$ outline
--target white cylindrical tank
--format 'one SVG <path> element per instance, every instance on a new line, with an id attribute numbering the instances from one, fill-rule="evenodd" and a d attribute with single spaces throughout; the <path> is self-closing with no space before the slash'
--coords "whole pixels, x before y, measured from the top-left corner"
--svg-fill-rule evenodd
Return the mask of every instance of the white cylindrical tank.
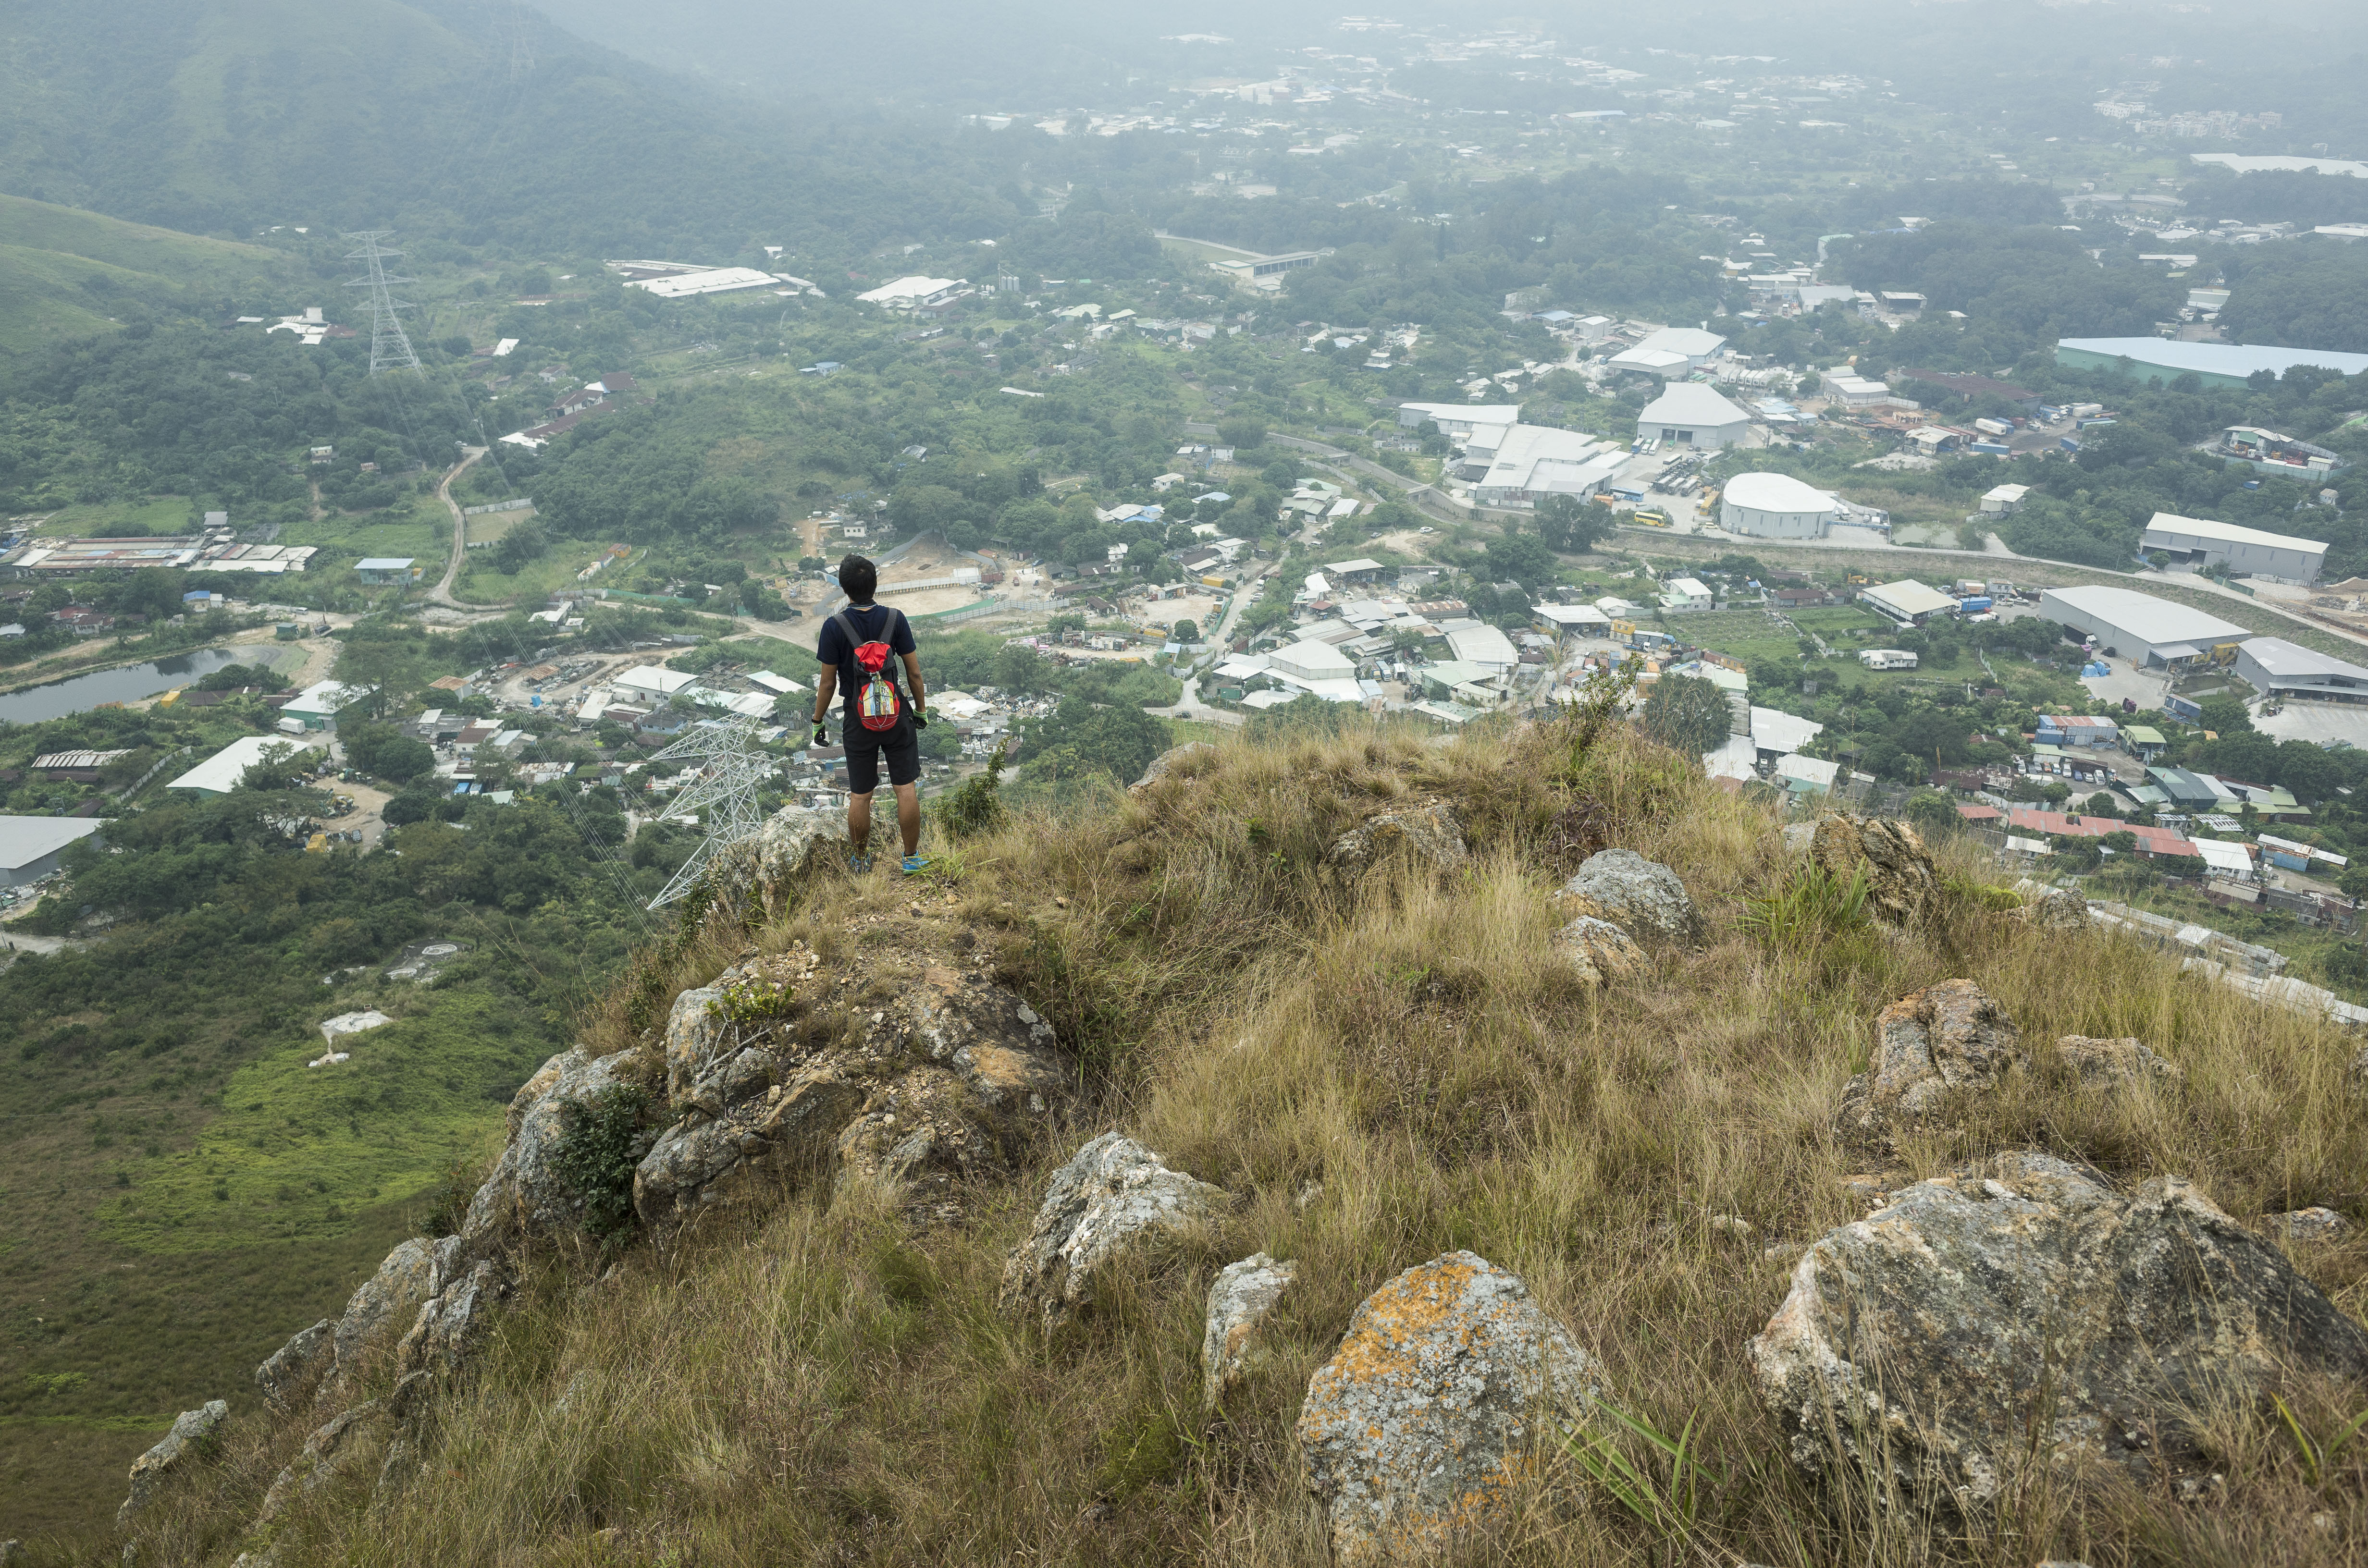
<path id="1" fill-rule="evenodd" d="M 1730 480 L 1721 497 L 1720 522 L 1725 530 L 1742 536 L 1770 538 L 1818 538 L 1826 536 L 1837 511 L 1833 497 L 1787 474 L 1752 472 Z"/>

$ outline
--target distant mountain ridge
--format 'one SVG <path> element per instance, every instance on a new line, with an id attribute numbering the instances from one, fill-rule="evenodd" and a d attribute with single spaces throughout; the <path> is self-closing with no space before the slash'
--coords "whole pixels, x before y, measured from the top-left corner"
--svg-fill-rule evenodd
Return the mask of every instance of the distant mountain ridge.
<path id="1" fill-rule="evenodd" d="M 737 253 L 757 235 L 877 229 L 884 240 L 922 223 L 999 233 L 993 198 L 951 178 L 929 158 L 870 142 L 860 151 L 815 152 L 816 138 L 575 38 L 516 0 L 343 0 L 333 11 L 290 0 L 62 0 L 17 9 L 0 27 L 0 191 L 195 233 L 249 234 L 274 223 L 398 228 L 408 234 L 549 250 Z"/>

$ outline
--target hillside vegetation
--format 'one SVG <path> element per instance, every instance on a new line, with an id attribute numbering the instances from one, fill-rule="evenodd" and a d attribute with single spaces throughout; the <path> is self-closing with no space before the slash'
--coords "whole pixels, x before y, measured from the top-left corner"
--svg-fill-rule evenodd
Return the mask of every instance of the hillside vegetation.
<path id="1" fill-rule="evenodd" d="M 0 355 L 23 353 L 117 328 L 127 313 L 203 312 L 220 297 L 244 298 L 287 278 L 294 269 L 287 257 L 267 249 L 109 219 L 97 213 L 0 194 Z"/>
<path id="2" fill-rule="evenodd" d="M 1591 1357 L 1635 1426 L 1617 1446 L 1641 1481 L 1605 1486 L 1552 1441 L 1505 1519 L 1455 1560 L 1497 1563 L 2135 1563 L 2351 1562 L 2368 1526 L 2359 1451 L 2302 1446 L 2271 1411 L 2233 1405 L 2202 1423 L 2217 1485 L 2183 1504 L 2168 1482 L 2036 1466 L 1991 1509 L 1957 1521 L 1801 1478 L 1746 1366 L 1745 1346 L 1784 1297 L 1799 1245 L 1865 1213 L 1834 1118 L 1847 1078 L 1869 1066 L 1876 1012 L 1921 986 L 1970 978 L 2032 1039 L 2137 1036 L 2186 1074 L 2180 1089 L 2112 1096 L 2077 1083 L 2050 1051 L 1967 1113 L 1902 1138 L 1891 1185 L 2011 1149 L 2091 1162 L 2119 1186 L 2183 1175 L 2240 1221 L 2316 1202 L 2356 1206 L 2368 1166 L 2368 1131 L 2343 1096 L 2350 1045 L 2321 1025 L 2179 973 L 2173 961 L 2093 929 L 2042 932 L 1971 863 L 1943 864 L 1937 916 L 1906 934 L 1818 890 L 1769 814 L 1634 733 L 1571 719 L 1437 744 L 1390 729 L 1186 756 L 1159 784 L 1069 818 L 1021 815 L 941 855 L 925 881 L 827 875 L 776 915 L 689 926 L 584 1022 L 586 1052 L 651 1051 L 663 999 L 749 954 L 817 953 L 860 988 L 912 948 L 972 952 L 1053 1025 L 1078 1096 L 1016 1180 L 975 1182 L 933 1221 L 889 1186 L 804 1176 L 754 1207 L 654 1244 L 628 1232 L 542 1252 L 474 1368 L 416 1424 L 417 1478 L 378 1496 L 379 1465 L 347 1465 L 269 1538 L 277 1562 L 965 1562 L 1318 1564 L 1327 1556 L 1292 1423 L 1360 1300 L 1405 1267 L 1462 1247 L 1515 1272 Z M 997 1304 L 998 1282 L 1056 1165 L 1111 1129 L 1232 1196 L 1217 1216 L 1099 1277 L 1083 1325 L 1053 1339 Z M 1641 971 L 1597 990 L 1555 942 L 1554 888 L 1606 841 L 1674 867 L 1702 915 L 1702 941 L 1653 946 Z M 216 1464 L 152 1517 L 142 1562 L 222 1562 L 239 1549 L 264 1488 L 322 1414 L 233 1419 Z M 1203 1302 L 1216 1269 L 1258 1250 L 1299 1266 L 1267 1329 L 1271 1353 L 1212 1416 L 1201 1414 Z M 1444 871 L 1405 858 L 1344 881 L 1328 846 L 1362 821 L 1435 801 L 1452 807 L 1473 853 Z M 2358 1240 L 2294 1251 L 2294 1265 L 2355 1316 L 2368 1286 Z M 2360 1405 L 2358 1389 L 2295 1388 L 2293 1430 L 2322 1442 Z M 1642 1434 L 1687 1437 L 1677 1462 Z"/>

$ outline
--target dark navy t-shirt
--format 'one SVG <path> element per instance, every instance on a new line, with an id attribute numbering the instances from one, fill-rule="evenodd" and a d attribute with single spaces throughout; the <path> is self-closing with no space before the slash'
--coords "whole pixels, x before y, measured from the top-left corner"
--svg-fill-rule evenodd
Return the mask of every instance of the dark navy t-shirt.
<path id="1" fill-rule="evenodd" d="M 837 612 L 823 621 L 816 652 L 818 662 L 837 666 L 843 718 L 854 723 L 856 696 L 867 676 L 853 657 L 854 645 L 849 643 Z M 846 613 L 863 634 L 862 641 L 885 641 L 895 656 L 914 653 L 916 645 L 907 619 L 900 611 L 875 604 L 863 607 L 850 607 Z M 900 661 L 893 657 L 884 672 L 896 687 L 906 708 L 910 708 L 910 694 L 904 690 Z"/>

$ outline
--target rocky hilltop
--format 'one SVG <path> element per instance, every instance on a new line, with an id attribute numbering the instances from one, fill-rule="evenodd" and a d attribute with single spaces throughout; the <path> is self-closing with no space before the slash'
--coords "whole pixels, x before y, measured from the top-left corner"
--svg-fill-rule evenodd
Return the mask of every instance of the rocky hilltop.
<path id="1" fill-rule="evenodd" d="M 327 1562 L 2348 1562 L 2368 1536 L 2363 1244 L 2351 1221 L 2368 1171 L 2360 1041 L 2178 968 L 2061 892 L 2000 888 L 1971 853 L 1885 821 L 1785 824 L 1595 713 L 1444 745 L 1386 732 L 1268 749 L 1193 747 L 1082 820 L 1011 820 L 946 850 L 927 878 L 847 877 L 830 821 L 785 812 L 515 1099 L 506 1143 L 451 1233 L 404 1242 L 335 1320 L 300 1326 L 244 1389 L 188 1415 L 135 1469 L 120 1519 L 128 1562 L 279 1565 Z"/>

